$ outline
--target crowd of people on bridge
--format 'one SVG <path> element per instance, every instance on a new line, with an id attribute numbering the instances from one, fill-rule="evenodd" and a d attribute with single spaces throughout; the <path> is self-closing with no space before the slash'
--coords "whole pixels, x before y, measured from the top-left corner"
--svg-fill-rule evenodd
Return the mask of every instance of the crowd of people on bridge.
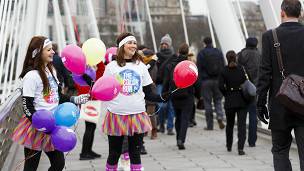
<path id="1" fill-rule="evenodd" d="M 133 86 L 129 88 L 123 88 L 117 97 L 107 103 L 107 108 L 102 127 L 103 132 L 108 136 L 109 150 L 106 166 L 106 171 L 116 171 L 121 154 L 124 154 L 124 159 L 130 159 L 130 170 L 135 171 L 143 170 L 141 155 L 148 153 L 144 145 L 144 138 L 150 133 L 152 140 L 159 138 L 159 133 L 175 136 L 178 150 L 186 150 L 187 129 L 197 125 L 195 114 L 197 109 L 203 108 L 206 121 L 204 131 L 213 131 L 216 122 L 220 130 L 226 130 L 226 150 L 231 153 L 233 146 L 233 135 L 236 115 L 237 119 L 237 151 L 240 156 L 245 155 L 246 137 L 248 137 L 248 147 L 256 147 L 258 118 L 267 125 L 269 119 L 273 145 L 272 150 L 274 167 L 275 171 L 291 171 L 292 167 L 289 159 L 289 151 L 292 140 L 291 130 L 294 130 L 300 161 L 301 170 L 304 170 L 304 123 L 303 116 L 284 106 L 276 97 L 285 75 L 294 74 L 304 76 L 303 64 L 304 48 L 304 27 L 298 20 L 301 13 L 301 3 L 297 0 L 283 0 L 281 7 L 281 15 L 282 23 L 279 27 L 275 28 L 279 44 L 274 43 L 276 38 L 271 30 L 264 33 L 262 37 L 262 53 L 257 49 L 258 41 L 255 37 L 246 38 L 246 46 L 239 52 L 230 49 L 224 56 L 221 50 L 213 46 L 213 40 L 209 37 L 203 38 L 204 46 L 193 60 L 193 53 L 189 51 L 189 45 L 180 41 L 178 51 L 174 51 L 170 34 L 166 34 L 161 39 L 158 53 L 143 45 L 138 46 L 135 36 L 130 33 L 121 33 L 116 40 L 117 48 L 117 54 L 112 57 L 112 61 L 107 61 L 106 65 L 102 62 L 97 65 L 96 70 L 97 77 L 119 75 L 122 80 L 122 86 Z M 35 171 L 38 167 L 41 151 L 45 152 L 50 160 L 51 165 L 48 171 L 58 171 L 63 170 L 65 163 L 64 153 L 54 149 L 48 133 L 40 131 L 32 127 L 32 116 L 35 111 L 43 109 L 54 110 L 58 104 L 68 101 L 79 105 L 90 101 L 89 94 L 94 81 L 84 73 L 83 78 L 89 86 L 83 86 L 73 83 L 68 70 L 64 68 L 60 59 L 54 51 L 56 48 L 48 38 L 41 36 L 34 36 L 28 47 L 21 75 L 22 81 L 24 114 L 13 134 L 12 139 L 20 144 L 24 145 L 24 154 L 25 158 L 24 171 Z M 175 66 L 181 62 L 187 60 L 195 62 L 198 70 L 198 80 L 192 85 L 183 89 L 177 88 L 174 82 L 173 75 Z M 80 160 L 93 160 L 102 156 L 92 150 L 96 124 L 86 121 Z M 244 97 L 243 85 L 246 80 L 251 82 L 257 89 L 257 96 L 249 99 Z M 282 57 L 285 70 L 280 73 L 280 67 L 277 61 L 277 47 L 281 48 Z M 248 130 L 246 125 L 247 115 L 249 119 Z M 214 122 L 214 112 L 217 116 Z"/>

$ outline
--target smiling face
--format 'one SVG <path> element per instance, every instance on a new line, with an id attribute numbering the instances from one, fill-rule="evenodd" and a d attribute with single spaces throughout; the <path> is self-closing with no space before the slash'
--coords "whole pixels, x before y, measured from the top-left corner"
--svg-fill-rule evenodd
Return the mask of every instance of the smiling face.
<path id="1" fill-rule="evenodd" d="M 43 48 L 41 56 L 42 60 L 45 64 L 47 64 L 53 61 L 53 57 L 55 53 L 52 48 L 52 45 L 51 44 L 49 45 L 44 48 Z"/>
<path id="2" fill-rule="evenodd" d="M 128 42 L 124 44 L 124 53 L 125 51 L 124 58 L 127 59 L 132 59 L 132 58 L 135 53 L 137 49 L 137 42 L 135 41 L 128 41 Z"/>

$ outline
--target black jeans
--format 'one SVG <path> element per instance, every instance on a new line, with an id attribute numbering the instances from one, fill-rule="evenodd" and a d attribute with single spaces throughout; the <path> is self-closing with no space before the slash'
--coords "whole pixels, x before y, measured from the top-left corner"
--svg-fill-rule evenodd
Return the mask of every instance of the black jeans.
<path id="1" fill-rule="evenodd" d="M 193 103 L 192 112 L 190 117 L 190 121 L 195 121 L 196 108 L 195 103 Z"/>
<path id="2" fill-rule="evenodd" d="M 111 165 L 115 165 L 117 164 L 121 154 L 122 150 L 123 143 L 124 139 L 125 136 L 112 136 L 108 135 L 109 151 L 108 160 L 107 158 L 107 163 Z M 143 134 L 135 134 L 132 136 L 127 136 L 128 140 L 128 150 L 131 164 L 141 164 L 140 152 L 142 144 L 142 140 Z"/>
<path id="3" fill-rule="evenodd" d="M 96 128 L 96 124 L 94 123 L 85 121 L 85 134 L 84 132 L 82 147 L 81 154 L 87 154 L 91 152 L 92 150 L 93 143 L 94 139 L 95 130 Z"/>
<path id="4" fill-rule="evenodd" d="M 223 96 L 218 87 L 218 80 L 213 80 L 209 79 L 211 80 L 204 80 L 201 85 L 201 92 L 204 102 L 205 111 L 207 127 L 209 129 L 213 129 L 213 111 L 212 102 L 213 102 L 215 110 L 217 117 L 218 120 L 222 120 L 223 118 L 222 100 Z"/>
<path id="5" fill-rule="evenodd" d="M 248 106 L 249 120 L 248 137 L 248 141 L 249 145 L 255 145 L 257 140 L 257 120 L 256 107 L 256 103 L 255 101 L 253 102 Z"/>
<path id="6" fill-rule="evenodd" d="M 233 108 L 229 109 L 225 109 L 226 113 L 227 124 L 226 129 L 226 146 L 227 148 L 231 148 L 232 147 L 233 139 L 233 131 L 235 120 L 235 116 L 237 113 L 237 119 L 238 137 L 238 150 L 243 150 L 246 138 L 246 125 L 247 109 L 245 108 Z"/>
<path id="7" fill-rule="evenodd" d="M 176 138 L 177 140 L 181 140 L 183 143 L 185 142 L 188 126 L 189 121 L 190 117 L 192 114 L 193 106 L 188 104 L 189 105 L 174 105 L 175 115 L 176 117 L 175 122 Z"/>
<path id="8" fill-rule="evenodd" d="M 41 151 L 38 151 L 30 149 L 25 147 L 24 150 L 25 160 L 26 158 L 24 165 L 24 170 L 22 171 L 36 171 L 38 167 L 41 155 Z M 55 151 L 47 152 L 45 152 L 49 159 L 50 160 L 51 166 L 48 170 L 49 171 L 61 171 L 64 169 L 65 163 L 64 153 L 56 150 Z"/>
<path id="9" fill-rule="evenodd" d="M 289 158 L 289 152 L 292 141 L 292 137 L 291 132 L 292 128 L 288 128 L 290 129 L 282 130 L 271 130 L 272 136 L 272 146 L 273 144 L 272 150 L 273 156 L 274 170 L 277 171 L 292 171 L 292 167 Z M 294 130 L 296 142 L 297 144 L 299 157 L 300 161 L 300 165 L 301 171 L 304 171 L 304 127 L 295 127 Z"/>

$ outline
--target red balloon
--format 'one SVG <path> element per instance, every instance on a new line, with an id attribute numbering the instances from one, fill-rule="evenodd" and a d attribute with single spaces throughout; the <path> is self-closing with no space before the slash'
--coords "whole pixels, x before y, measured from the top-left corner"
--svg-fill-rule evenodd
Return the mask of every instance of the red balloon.
<path id="1" fill-rule="evenodd" d="M 196 81 L 198 77 L 198 70 L 196 66 L 193 62 L 186 60 L 177 64 L 174 70 L 173 77 L 173 79 L 175 83 L 178 88 L 185 88 L 190 86 L 194 84 Z"/>

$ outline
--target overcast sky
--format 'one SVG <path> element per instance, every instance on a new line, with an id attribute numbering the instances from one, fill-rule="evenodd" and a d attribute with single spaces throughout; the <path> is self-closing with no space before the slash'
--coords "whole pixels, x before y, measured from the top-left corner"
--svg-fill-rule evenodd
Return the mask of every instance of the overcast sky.
<path id="1" fill-rule="evenodd" d="M 189 1 L 190 9 L 191 13 L 194 15 L 206 14 L 206 0 L 187 0 Z M 242 0 L 245 1 L 252 1 L 256 2 L 259 0 Z"/>

